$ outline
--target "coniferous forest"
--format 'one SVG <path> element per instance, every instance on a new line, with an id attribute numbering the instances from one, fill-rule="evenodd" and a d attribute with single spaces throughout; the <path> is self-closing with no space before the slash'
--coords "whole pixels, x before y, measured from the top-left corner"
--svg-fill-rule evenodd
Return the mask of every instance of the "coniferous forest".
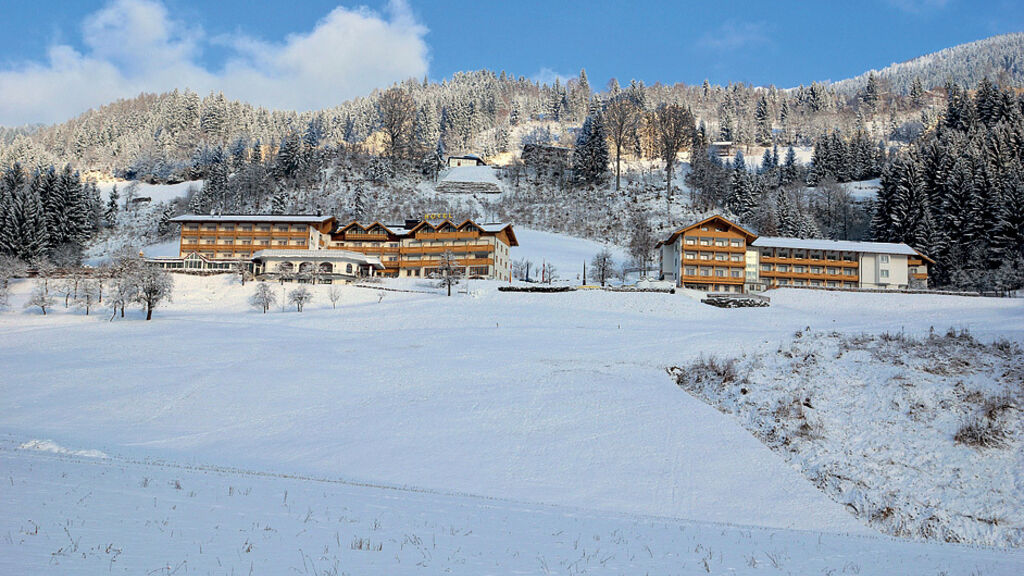
<path id="1" fill-rule="evenodd" d="M 650 258 L 653 246 L 632 238 L 641 220 L 656 236 L 711 212 L 723 213 L 760 234 L 906 242 L 933 258 L 933 285 L 967 289 L 1013 288 L 1024 284 L 1024 101 L 1017 78 L 1003 70 L 977 81 L 969 59 L 1008 63 L 1024 36 L 1017 33 L 943 51 L 943 57 L 866 74 L 863 78 L 784 89 L 746 85 L 610 83 L 593 88 L 584 70 L 570 81 L 546 84 L 489 70 L 461 73 L 440 83 L 413 79 L 328 109 L 309 112 L 273 111 L 186 90 L 120 100 L 58 125 L 0 129 L 0 252 L 24 261 L 77 262 L 83 250 L 98 239 L 129 234 L 125 221 L 130 199 L 101 195 L 95 181 L 114 178 L 162 184 L 202 180 L 187 197 L 152 207 L 153 234 L 173 232 L 165 221 L 182 212 L 319 212 L 345 219 L 397 219 L 431 210 L 507 220 L 533 227 L 633 245 L 636 259 Z M 421 193 L 421 185 L 435 182 L 447 154 L 479 154 L 495 165 L 506 192 L 494 198 L 442 198 Z M 847 183 L 878 180 L 877 195 L 854 196 Z"/>

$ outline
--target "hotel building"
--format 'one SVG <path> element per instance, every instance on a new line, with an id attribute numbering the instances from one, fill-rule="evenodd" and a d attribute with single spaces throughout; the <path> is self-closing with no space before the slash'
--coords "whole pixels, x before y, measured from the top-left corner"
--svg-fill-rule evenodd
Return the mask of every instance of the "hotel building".
<path id="1" fill-rule="evenodd" d="M 302 215 L 183 215 L 170 220 L 181 225 L 178 258 L 157 258 L 150 261 L 166 269 L 194 272 L 211 272 L 227 270 L 244 263 L 255 275 L 273 275 L 305 281 L 311 278 L 321 281 L 351 281 L 363 276 L 380 275 L 395 277 L 428 277 L 437 269 L 439 255 L 451 250 L 467 277 L 506 280 L 511 278 L 510 247 L 519 245 L 510 224 L 478 223 L 468 219 L 458 224 L 448 218 L 415 220 L 407 220 L 404 225 L 386 225 L 376 222 L 365 226 L 355 222 L 338 228 L 333 217 Z"/>
<path id="2" fill-rule="evenodd" d="M 928 264 L 935 263 L 906 244 L 769 237 L 760 237 L 720 216 L 713 216 L 674 232 L 667 240 L 660 243 L 661 277 L 683 287 L 706 291 L 739 292 L 786 286 L 834 288 L 891 289 L 927 288 Z"/>
<path id="3" fill-rule="evenodd" d="M 439 255 L 450 250 L 455 254 L 459 266 L 465 267 L 464 273 L 469 277 L 508 280 L 512 277 L 510 247 L 519 246 L 511 225 L 498 223 L 477 223 L 468 219 L 459 223 L 446 218 L 439 220 L 407 220 L 401 225 L 387 225 L 377 222 L 365 225 L 353 221 L 332 233 L 329 248 L 358 252 L 378 257 L 384 266 L 383 275 L 393 277 L 427 277 L 437 268 Z"/>

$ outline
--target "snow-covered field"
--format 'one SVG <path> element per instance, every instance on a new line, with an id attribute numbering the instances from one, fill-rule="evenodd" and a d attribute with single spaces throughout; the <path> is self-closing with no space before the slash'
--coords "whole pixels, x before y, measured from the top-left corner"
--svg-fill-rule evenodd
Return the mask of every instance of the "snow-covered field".
<path id="1" fill-rule="evenodd" d="M 553 294 L 497 293 L 496 283 L 473 281 L 469 293 L 444 298 L 428 286 L 401 284 L 434 293 L 402 293 L 344 286 L 338 308 L 333 310 L 322 285 L 306 311 L 254 312 L 245 302 L 252 289 L 230 279 L 177 276 L 175 300 L 146 323 L 137 314 L 122 321 L 57 309 L 45 317 L 21 307 L 31 287 L 16 280 L 11 310 L 0 313 L 0 468 L 4 474 L 0 505 L 0 572 L 14 573 L 172 572 L 187 561 L 188 573 L 335 573 L 404 573 L 703 573 L 705 557 L 712 572 L 881 573 L 899 565 L 902 573 L 1019 574 L 1024 558 L 1016 551 L 891 540 L 864 525 L 729 417 L 679 389 L 665 369 L 713 351 L 772 351 L 803 326 L 844 332 L 925 331 L 930 325 L 968 327 L 981 340 L 1004 337 L 1024 342 L 1024 301 L 934 296 L 775 291 L 770 309 L 718 309 L 678 294 L 580 292 Z M 553 240 L 548 258 L 569 263 L 596 251 L 592 245 L 560 246 Z M 98 451 L 108 458 L 86 458 L 82 451 Z"/>
<path id="2" fill-rule="evenodd" d="M 102 197 L 105 202 L 109 199 L 109 195 L 114 186 L 117 186 L 121 204 L 125 201 L 127 189 L 132 189 L 135 198 L 149 197 L 153 203 L 166 202 L 186 196 L 190 189 L 201 190 L 203 186 L 203 180 L 181 182 L 176 184 L 153 184 L 137 181 L 105 181 L 97 183 Z"/>

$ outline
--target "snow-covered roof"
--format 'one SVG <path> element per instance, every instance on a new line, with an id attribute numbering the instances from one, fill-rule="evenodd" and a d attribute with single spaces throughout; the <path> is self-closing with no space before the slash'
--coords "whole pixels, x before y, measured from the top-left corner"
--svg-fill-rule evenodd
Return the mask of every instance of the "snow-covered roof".
<path id="1" fill-rule="evenodd" d="M 220 215 L 203 215 L 187 214 L 172 218 L 168 221 L 173 222 L 273 222 L 304 223 L 319 224 L 332 219 L 334 217 L 328 216 L 306 215 L 232 215 L 228 214 Z"/>
<path id="2" fill-rule="evenodd" d="M 257 260 L 276 258 L 295 259 L 305 258 L 310 260 L 325 261 L 350 261 L 380 268 L 384 267 L 379 258 L 375 256 L 371 256 L 358 252 L 334 249 L 322 250 L 294 249 L 268 249 L 258 251 L 253 254 L 252 259 Z"/>
<path id="3" fill-rule="evenodd" d="M 906 244 L 897 243 L 843 241 L 819 239 L 805 239 L 782 237 L 760 237 L 750 244 L 754 247 L 763 247 L 834 251 L 839 251 L 917 256 L 918 252 Z"/>

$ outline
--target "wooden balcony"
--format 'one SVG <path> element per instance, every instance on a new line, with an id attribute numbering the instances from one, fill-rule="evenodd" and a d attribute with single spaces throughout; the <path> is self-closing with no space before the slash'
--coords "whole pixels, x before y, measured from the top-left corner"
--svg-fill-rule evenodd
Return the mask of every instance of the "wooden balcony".
<path id="1" fill-rule="evenodd" d="M 859 268 L 859 262 L 855 261 L 820 259 L 808 259 L 785 257 L 780 257 L 760 256 L 760 262 L 766 264 L 775 264 L 813 266 L 830 267 Z"/>
<path id="2" fill-rule="evenodd" d="M 823 274 L 801 273 L 773 271 L 760 271 L 759 273 L 762 278 L 773 279 L 786 279 L 791 281 L 796 280 L 813 280 L 826 281 L 849 282 L 859 282 L 859 276 L 855 275 L 831 274 Z"/>
<path id="3" fill-rule="evenodd" d="M 378 246 L 332 246 L 328 249 L 340 250 L 344 250 L 368 254 L 396 254 L 400 253 L 400 247 Z"/>
<path id="4" fill-rule="evenodd" d="M 742 246 L 737 247 L 731 246 L 715 246 L 693 245 L 683 245 L 683 251 L 692 251 L 710 253 L 718 252 L 735 253 L 746 253 L 746 247 Z"/>
<path id="5" fill-rule="evenodd" d="M 729 261 L 707 260 L 691 259 L 683 258 L 682 263 L 685 266 L 723 267 L 736 267 L 745 268 L 746 265 L 745 261 Z"/>
<path id="6" fill-rule="evenodd" d="M 440 264 L 440 260 L 403 260 L 399 261 L 399 268 L 413 268 L 436 267 Z M 460 258 L 456 260 L 458 266 L 491 266 L 494 262 L 492 258 L 472 258 L 466 259 Z"/>
<path id="7" fill-rule="evenodd" d="M 913 273 L 912 275 L 911 273 L 911 278 L 917 280 L 927 280 L 928 278 L 928 274 L 926 273 Z"/>
<path id="8" fill-rule="evenodd" d="M 471 232 L 465 231 L 463 232 L 430 233 L 424 232 L 416 233 L 414 237 L 417 239 L 426 240 L 443 240 L 479 238 L 479 232 Z"/>
<path id="9" fill-rule="evenodd" d="M 340 235 L 340 239 L 347 241 L 366 241 L 385 242 L 389 241 L 389 236 L 386 234 L 373 234 L 351 233 L 345 233 Z"/>
<path id="10" fill-rule="evenodd" d="M 454 253 L 479 252 L 494 252 L 494 246 L 489 244 L 476 244 L 472 245 L 453 245 L 431 246 L 405 246 L 401 248 L 401 254 L 436 254 L 443 253 L 450 250 Z"/>
<path id="11" fill-rule="evenodd" d="M 683 282 L 714 284 L 736 284 L 741 285 L 745 283 L 745 278 L 741 277 L 729 277 L 707 276 L 682 274 L 679 279 Z"/>

